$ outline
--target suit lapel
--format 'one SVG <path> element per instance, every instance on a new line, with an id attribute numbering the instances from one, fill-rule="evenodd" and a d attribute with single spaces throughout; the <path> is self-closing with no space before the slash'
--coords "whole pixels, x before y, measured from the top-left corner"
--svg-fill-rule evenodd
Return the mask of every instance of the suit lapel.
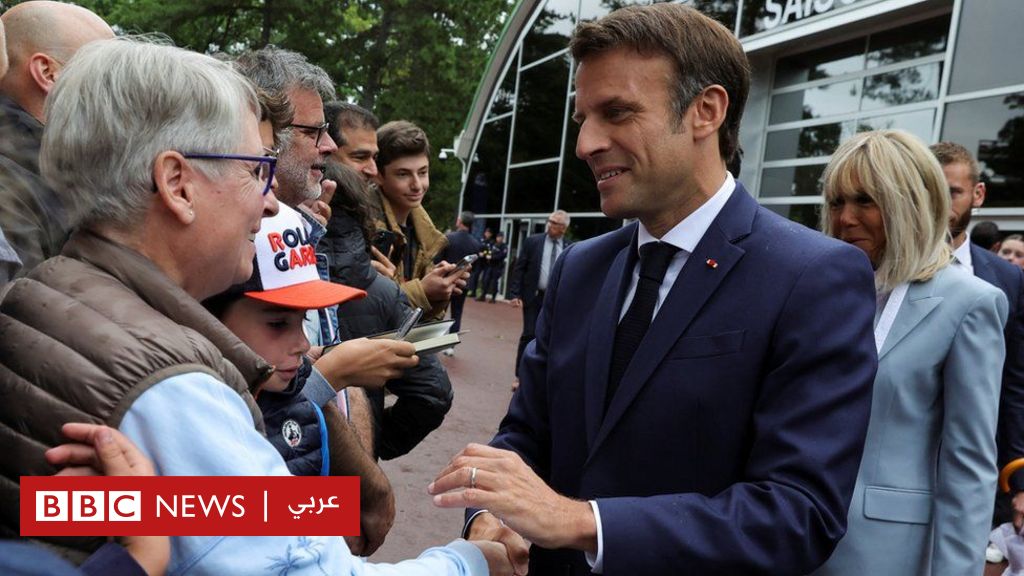
<path id="1" fill-rule="evenodd" d="M 689 257 L 630 363 L 599 427 L 596 439 L 591 442 L 588 463 L 657 368 L 717 288 L 746 252 L 733 243 L 750 233 L 757 205 L 738 182 L 731 197 Z M 615 329 L 624 294 L 617 293 L 616 306 L 610 312 L 615 322 L 610 331 L 607 356 L 592 359 L 603 363 L 603 377 L 599 380 L 587 379 L 606 389 Z M 717 266 L 707 265 L 708 259 L 713 259 Z M 602 404 L 597 407 L 598 413 L 602 408 Z M 600 393 L 603 402 L 603 389 Z"/>
<path id="2" fill-rule="evenodd" d="M 621 305 L 628 287 L 633 268 L 638 258 L 635 250 L 637 234 L 636 226 L 629 243 L 619 251 L 607 273 L 594 308 L 588 337 L 584 379 L 585 421 L 588 445 L 593 445 L 601 425 L 604 409 L 608 377 Z"/>
<path id="3" fill-rule="evenodd" d="M 897 315 L 892 327 L 879 355 L 879 360 L 886 356 L 896 345 L 915 329 L 944 299 L 940 296 L 934 296 L 935 280 L 930 281 L 913 283 L 909 286 L 906 298 Z M 945 272 L 940 270 L 939 274 Z"/>

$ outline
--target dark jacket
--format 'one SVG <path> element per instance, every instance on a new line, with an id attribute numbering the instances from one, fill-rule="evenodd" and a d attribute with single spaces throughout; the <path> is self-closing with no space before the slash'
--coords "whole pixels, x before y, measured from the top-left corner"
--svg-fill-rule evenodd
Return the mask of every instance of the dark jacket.
<path id="1" fill-rule="evenodd" d="M 1004 333 L 1006 350 L 1000 398 L 997 434 L 998 464 L 1001 469 L 1012 460 L 1024 457 L 1024 308 L 1024 274 L 1018 267 L 1003 260 L 996 255 L 972 244 L 970 248 L 974 275 L 1001 289 L 1007 297 L 1009 313 Z M 1010 479 L 1014 493 L 1024 490 L 1024 473 L 1017 473 Z"/>
<path id="2" fill-rule="evenodd" d="M 279 392 L 263 390 L 257 394 L 256 401 L 263 415 L 267 438 L 282 456 L 291 473 L 297 476 L 329 475 L 330 464 L 327 437 L 327 426 L 322 409 L 303 394 L 303 388 L 312 368 L 308 360 L 304 358 L 301 367 L 286 389 Z"/>
<path id="3" fill-rule="evenodd" d="M 523 241 L 517 258 L 510 276 L 510 297 L 521 299 L 525 305 L 530 306 L 538 295 L 541 266 L 541 261 L 543 257 L 544 244 L 548 236 L 546 232 L 529 236 Z M 561 252 L 565 251 L 571 244 L 563 237 Z"/>
<path id="4" fill-rule="evenodd" d="M 67 238 L 70 229 L 66 211 L 60 197 L 40 178 L 38 159 L 43 126 L 35 119 L 9 98 L 0 95 L 0 196 L 0 227 L 22 262 L 23 266 L 18 274 L 23 276 L 44 260 L 57 255 Z"/>
<path id="5" fill-rule="evenodd" d="M 499 278 L 503 270 L 504 263 L 508 253 L 508 244 L 504 243 L 500 244 L 496 243 L 490 243 L 489 248 L 489 254 L 490 258 L 485 260 L 485 264 L 487 267 L 495 269 Z"/>
<path id="6" fill-rule="evenodd" d="M 395 282 L 378 274 L 371 266 L 364 237 L 358 223 L 348 215 L 338 211 L 330 219 L 326 236 L 321 240 L 318 248 L 329 256 L 331 281 L 366 290 L 367 297 L 344 303 L 338 309 L 339 331 L 343 340 L 361 337 L 396 329 L 410 309 L 406 296 Z M 398 397 L 396 403 L 385 410 L 383 390 L 366 390 L 374 417 L 376 455 L 384 459 L 391 459 L 407 453 L 441 424 L 452 403 L 453 393 L 447 373 L 435 355 L 423 355 L 418 366 L 406 370 L 401 378 L 388 381 L 385 388 Z"/>
<path id="7" fill-rule="evenodd" d="M 31 173 L 38 175 L 40 171 L 39 166 L 39 154 L 43 129 L 43 125 L 13 100 L 6 96 L 0 95 L 0 134 L 4 135 L 0 149 L 0 154 L 13 160 Z"/>
<path id="8" fill-rule="evenodd" d="M 739 184 L 688 259 L 605 410 L 605 397 L 619 313 L 638 257 L 636 246 L 637 224 L 573 245 L 562 254 L 552 274 L 536 329 L 536 341 L 527 348 L 520 367 L 520 384 L 492 446 L 516 451 L 554 491 L 579 500 L 596 500 L 601 515 L 604 574 L 783 575 L 807 574 L 826 560 L 845 531 L 871 408 L 873 381 L 877 364 L 871 324 L 876 310 L 873 271 L 862 251 L 786 220 L 760 206 Z M 581 550 L 547 550 L 535 544 L 530 551 L 530 574 L 589 574 L 590 569 Z M 843 320 L 827 322 L 840 310 Z"/>
<path id="9" fill-rule="evenodd" d="M 447 245 L 435 258 L 435 262 L 446 261 L 453 264 L 457 264 L 461 260 L 468 255 L 475 254 L 479 254 L 483 249 L 483 244 L 466 230 L 457 230 L 446 234 Z"/>

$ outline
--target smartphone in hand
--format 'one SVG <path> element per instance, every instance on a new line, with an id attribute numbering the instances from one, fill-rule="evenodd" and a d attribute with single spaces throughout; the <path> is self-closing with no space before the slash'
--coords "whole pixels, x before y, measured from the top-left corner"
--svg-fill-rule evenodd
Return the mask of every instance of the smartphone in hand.
<path id="1" fill-rule="evenodd" d="M 408 312 L 401 325 L 398 329 L 396 333 L 395 339 L 400 340 L 404 340 L 410 331 L 420 319 L 424 311 L 422 308 L 414 308 Z"/>
<path id="2" fill-rule="evenodd" d="M 448 275 L 456 274 L 464 270 L 475 262 L 479 258 L 479 254 L 471 254 L 466 256 L 457 263 L 456 266 Z"/>
<path id="3" fill-rule="evenodd" d="M 395 233 L 387 230 L 381 230 L 376 232 L 370 243 L 386 257 L 390 257 L 390 252 L 395 239 Z"/>

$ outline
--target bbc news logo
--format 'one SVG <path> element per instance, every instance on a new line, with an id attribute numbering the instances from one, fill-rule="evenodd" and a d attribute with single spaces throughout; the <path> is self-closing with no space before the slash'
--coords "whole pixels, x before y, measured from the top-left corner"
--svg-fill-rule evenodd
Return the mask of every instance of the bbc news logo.
<path id="1" fill-rule="evenodd" d="M 346 536 L 359 534 L 359 477 L 88 477 L 21 477 L 21 536 L 63 536 L 204 535 L 226 536 L 267 535 L 331 535 Z"/>
<path id="2" fill-rule="evenodd" d="M 41 491 L 36 492 L 35 521 L 40 522 L 66 522 L 70 520 L 76 522 L 141 522 L 140 508 L 142 497 L 141 491 Z"/>

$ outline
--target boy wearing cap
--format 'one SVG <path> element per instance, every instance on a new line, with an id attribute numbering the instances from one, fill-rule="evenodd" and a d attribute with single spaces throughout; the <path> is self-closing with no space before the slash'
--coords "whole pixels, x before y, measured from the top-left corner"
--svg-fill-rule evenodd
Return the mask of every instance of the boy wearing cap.
<path id="1" fill-rule="evenodd" d="M 205 301 L 204 305 L 247 345 L 275 367 L 275 371 L 254 394 L 264 418 L 268 439 L 282 455 L 290 471 L 296 475 L 328 475 L 330 470 L 327 428 L 322 406 L 334 398 L 329 396 L 315 403 L 302 392 L 313 367 L 305 354 L 311 346 L 303 330 L 303 320 L 307 310 L 323 308 L 366 296 L 364 291 L 321 280 L 317 272 L 315 255 L 300 215 L 292 209 L 282 205 L 278 215 L 262 220 L 260 231 L 255 238 L 256 254 L 253 274 L 249 280 Z"/>

